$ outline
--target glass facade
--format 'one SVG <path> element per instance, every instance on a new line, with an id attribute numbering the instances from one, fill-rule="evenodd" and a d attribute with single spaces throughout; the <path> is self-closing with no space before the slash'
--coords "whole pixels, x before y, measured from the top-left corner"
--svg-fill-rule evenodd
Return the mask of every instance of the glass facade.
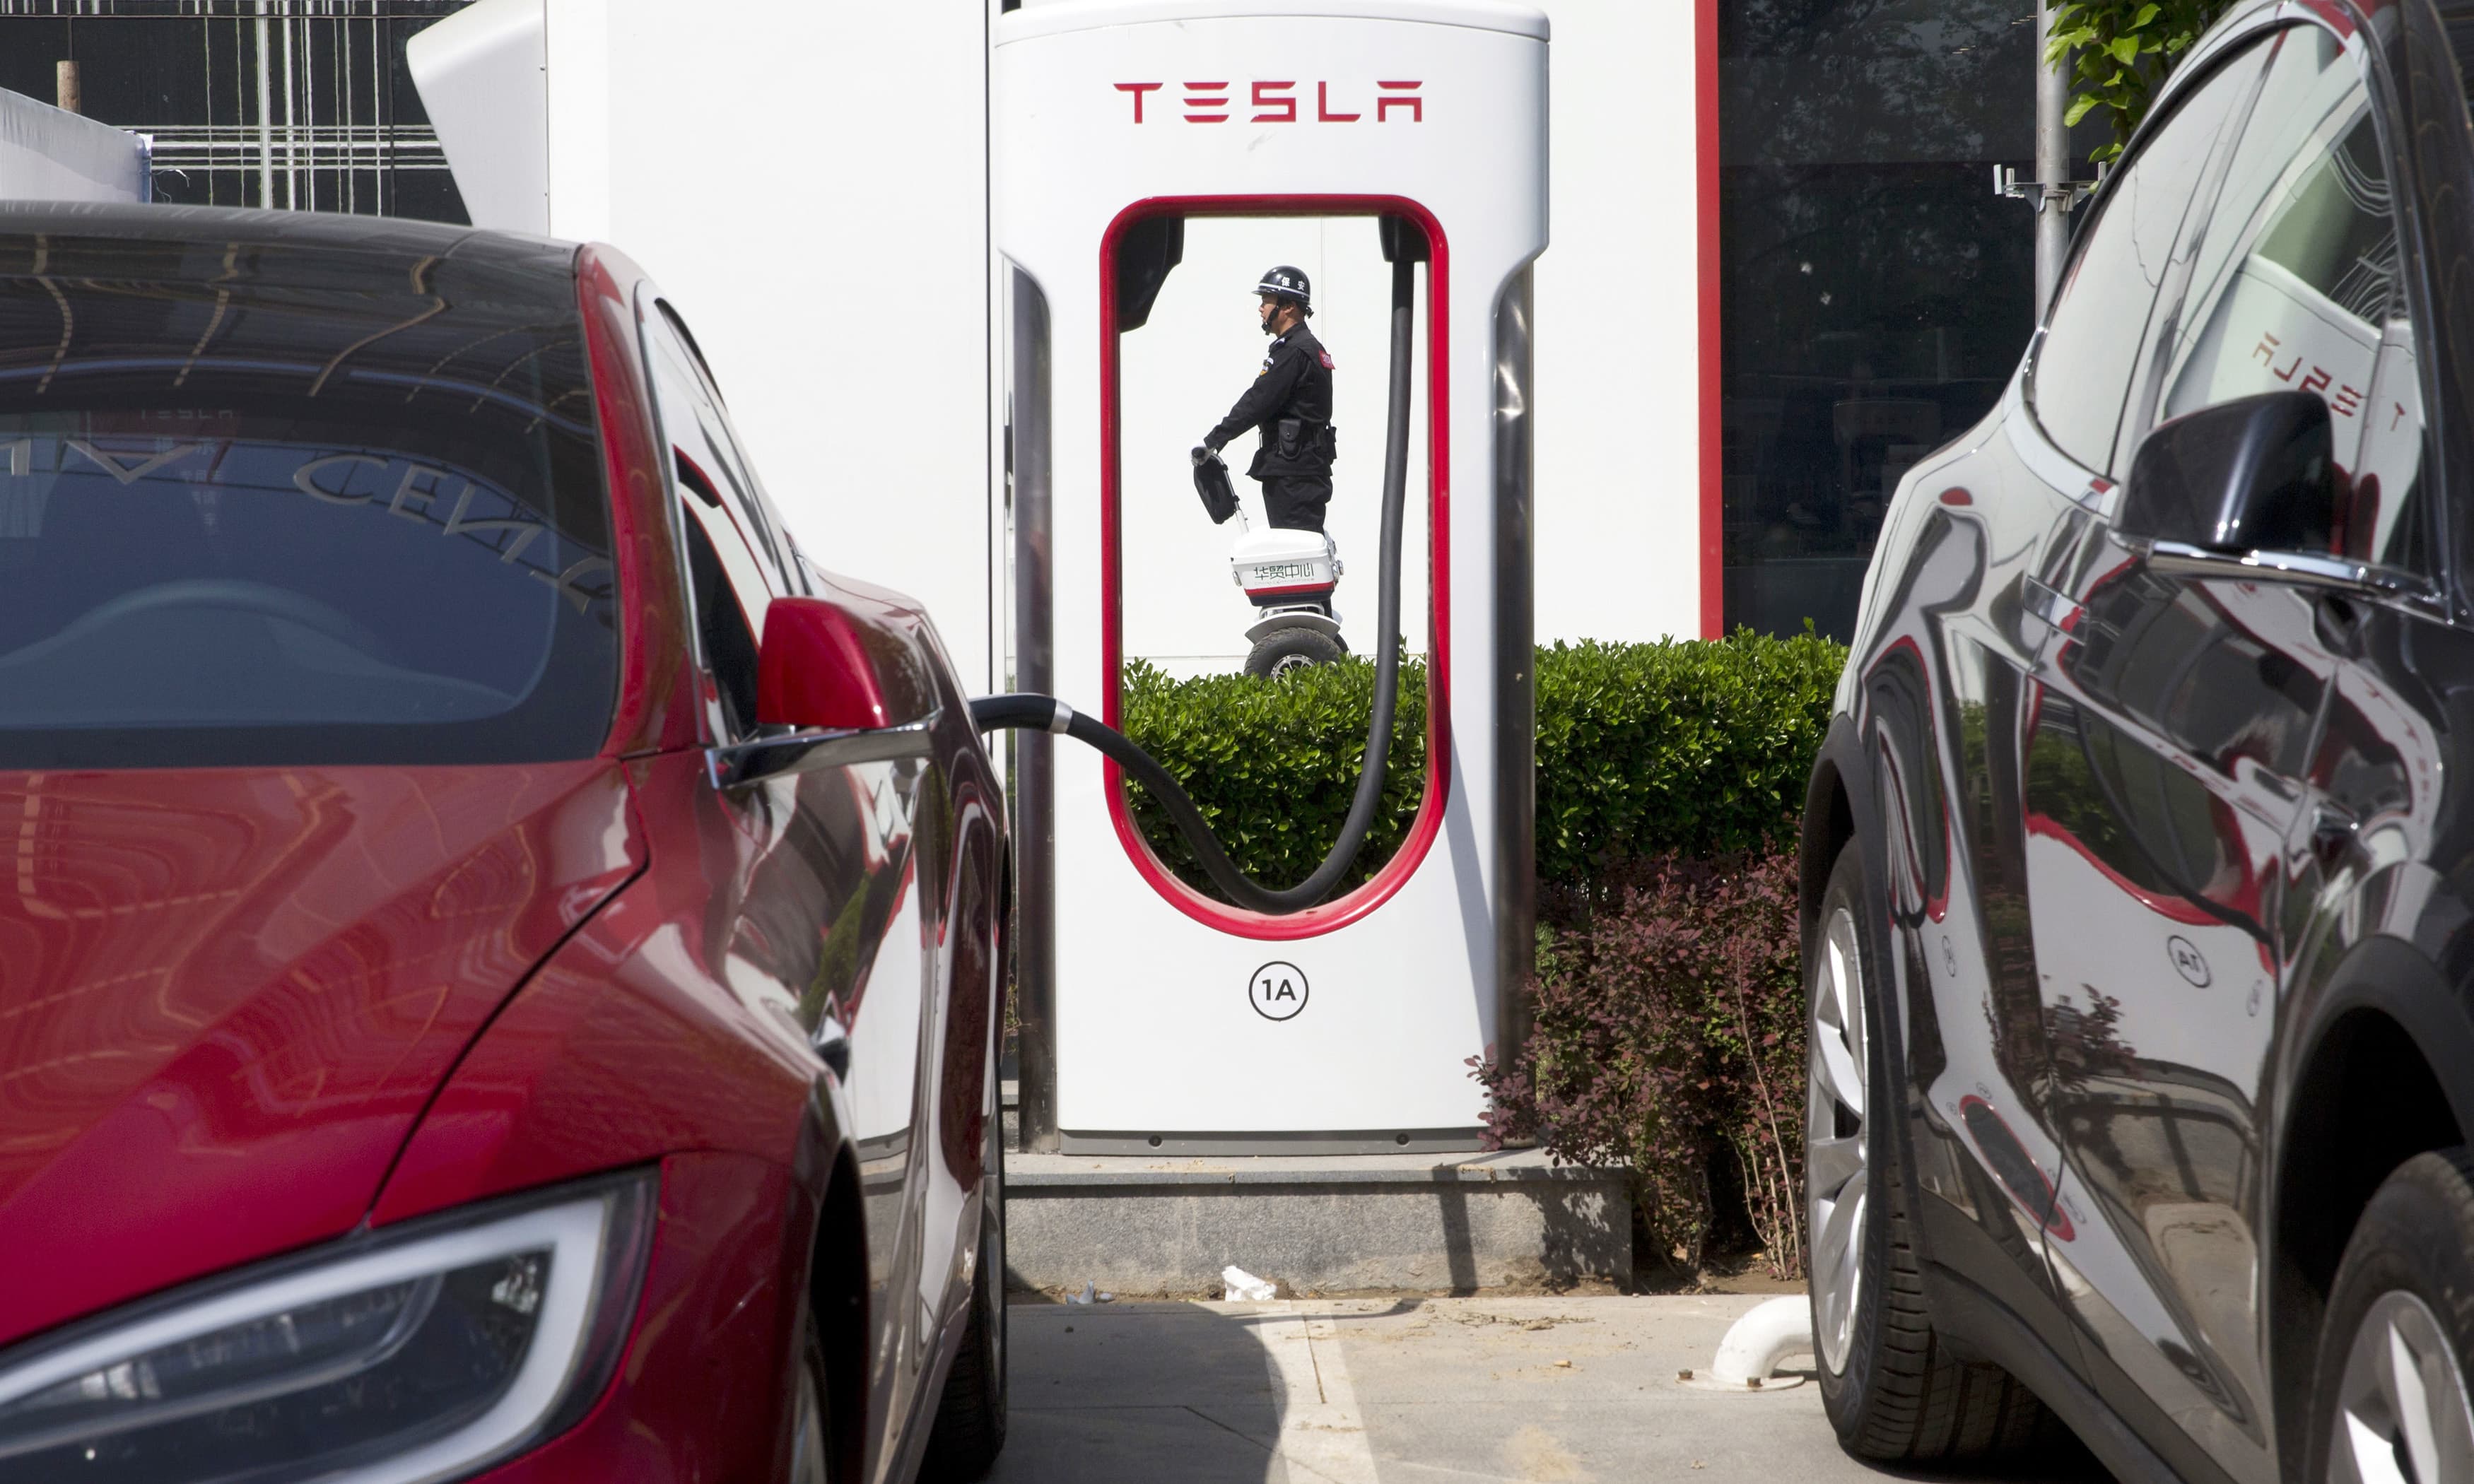
<path id="1" fill-rule="evenodd" d="M 179 203 L 277 207 L 398 216 L 462 224 L 470 221 L 403 60 L 406 40 L 467 0 L 0 0 L 0 86 L 50 104 L 58 94 L 58 62 L 77 62 L 85 115 L 153 136 L 156 199 Z"/>
<path id="2" fill-rule="evenodd" d="M 1991 410 L 2033 330 L 2033 220 L 2029 203 L 1993 194 L 1993 167 L 2007 163 L 2032 179 L 2036 24 L 2032 0 L 1729 0 L 1719 17 L 1721 207 L 1724 623 L 1729 628 L 1850 635 L 1863 574 L 1887 499 L 1906 470 Z M 2073 148 L 2078 174 L 2102 135 L 2092 121 Z"/>

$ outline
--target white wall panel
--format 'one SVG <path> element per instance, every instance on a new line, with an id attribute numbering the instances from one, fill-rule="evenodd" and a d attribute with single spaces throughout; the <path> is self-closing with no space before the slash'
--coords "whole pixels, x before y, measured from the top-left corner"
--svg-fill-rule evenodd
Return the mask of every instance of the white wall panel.
<path id="1" fill-rule="evenodd" d="M 1540 642 L 1586 638 L 1630 640 L 1699 634 L 1700 489 L 1693 0 L 1541 0 L 1554 27 L 1550 52 L 1551 246 L 1536 267 L 1536 633 Z"/>
<path id="2" fill-rule="evenodd" d="M 543 0 L 482 0 L 408 38 L 407 65 L 426 103 L 470 218 L 475 225 L 542 234 L 548 232 L 546 7 Z"/>
<path id="3" fill-rule="evenodd" d="M 985 167 L 985 17 L 976 5 L 867 5 L 856 0 L 739 0 L 721 12 L 660 0 L 547 0 L 552 233 L 610 241 L 643 265 L 682 310 L 713 364 L 752 459 L 801 544 L 819 564 L 905 591 L 929 605 L 967 685 L 989 686 L 994 587 L 989 567 Z"/>

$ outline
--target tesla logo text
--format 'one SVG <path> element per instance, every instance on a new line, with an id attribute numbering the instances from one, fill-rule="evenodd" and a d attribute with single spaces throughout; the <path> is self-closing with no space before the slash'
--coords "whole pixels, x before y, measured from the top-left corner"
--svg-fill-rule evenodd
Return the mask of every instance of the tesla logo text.
<path id="1" fill-rule="evenodd" d="M 2194 987 L 2206 989 L 2212 981 L 2212 973 L 2206 961 L 2197 948 L 2188 940 L 2178 935 L 2170 937 L 2167 945 L 2170 959 L 2177 972 Z"/>
<path id="2" fill-rule="evenodd" d="M 1352 123 L 1365 118 L 1370 104 L 1375 123 L 1394 122 L 1395 113 L 1408 123 L 1422 123 L 1422 80 L 1375 81 L 1371 97 L 1344 84 L 1337 98 L 1329 82 L 1313 82 L 1312 113 L 1303 112 L 1302 84 L 1295 80 L 1255 80 L 1241 88 L 1225 80 L 1182 81 L 1169 97 L 1178 106 L 1171 110 L 1188 123 L 1218 124 L 1236 118 L 1254 123 Z M 1166 82 L 1115 83 L 1115 89 L 1131 98 L 1131 121 L 1138 125 L 1156 120 L 1156 109 L 1146 109 L 1151 95 L 1170 86 Z"/>
<path id="3" fill-rule="evenodd" d="M 2280 338 L 2271 332 L 2264 332 L 2251 356 L 2266 367 L 2281 382 L 2294 384 L 2297 373 L 2302 376 L 2297 389 L 2320 394 L 2335 414 L 2350 419 L 2357 416 L 2365 394 L 2347 384 L 2337 384 L 2333 395 L 2328 390 L 2333 382 L 2332 372 L 2314 363 L 2304 370 L 2304 357 L 2297 351 L 2281 371 L 2276 364 L 2283 357 Z M 2397 403 L 2391 430 L 2404 414 L 2403 406 Z"/>
<path id="4" fill-rule="evenodd" d="M 1293 964 L 1275 960 L 1257 969 L 1249 979 L 1249 999 L 1255 1011 L 1267 1018 L 1277 1021 L 1292 1018 L 1301 1012 L 1307 1002 L 1308 987 L 1305 975 Z"/>

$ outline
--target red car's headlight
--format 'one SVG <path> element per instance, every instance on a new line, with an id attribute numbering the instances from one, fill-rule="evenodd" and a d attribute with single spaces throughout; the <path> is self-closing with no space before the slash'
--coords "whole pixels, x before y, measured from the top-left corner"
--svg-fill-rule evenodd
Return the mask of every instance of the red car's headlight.
<path id="1" fill-rule="evenodd" d="M 649 1252 L 657 1181 L 649 1171 L 407 1223 L 154 1300 L 0 1358 L 0 1475 L 14 1481 L 70 1480 L 163 1484 L 245 1477 L 256 1484 L 313 1478 L 352 1484 L 407 1484 L 457 1476 L 532 1446 L 572 1424 L 599 1394 L 624 1343 Z"/>

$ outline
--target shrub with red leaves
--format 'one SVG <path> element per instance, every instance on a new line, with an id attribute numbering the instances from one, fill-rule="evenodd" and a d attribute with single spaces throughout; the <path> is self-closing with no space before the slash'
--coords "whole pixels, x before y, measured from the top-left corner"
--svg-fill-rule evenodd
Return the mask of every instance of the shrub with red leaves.
<path id="1" fill-rule="evenodd" d="M 1534 1029 L 1520 1056 L 1509 1065 L 1475 1059 L 1475 1076 L 1491 1093 L 1490 1129 L 1495 1139 L 1536 1140 L 1557 1159 L 1630 1167 L 1642 1218 L 1659 1252 L 1688 1267 L 1702 1264 L 1714 1215 L 1710 1171 L 1730 1163 L 1740 1175 L 1745 1211 L 1774 1277 L 1791 1280 L 1804 1272 L 1802 1176 L 1805 1054 L 1795 859 L 1791 852 L 1699 858 L 1665 854 L 1605 872 L 1587 895 L 1567 904 L 1571 924 L 1559 933 L 1542 931 Z"/>

